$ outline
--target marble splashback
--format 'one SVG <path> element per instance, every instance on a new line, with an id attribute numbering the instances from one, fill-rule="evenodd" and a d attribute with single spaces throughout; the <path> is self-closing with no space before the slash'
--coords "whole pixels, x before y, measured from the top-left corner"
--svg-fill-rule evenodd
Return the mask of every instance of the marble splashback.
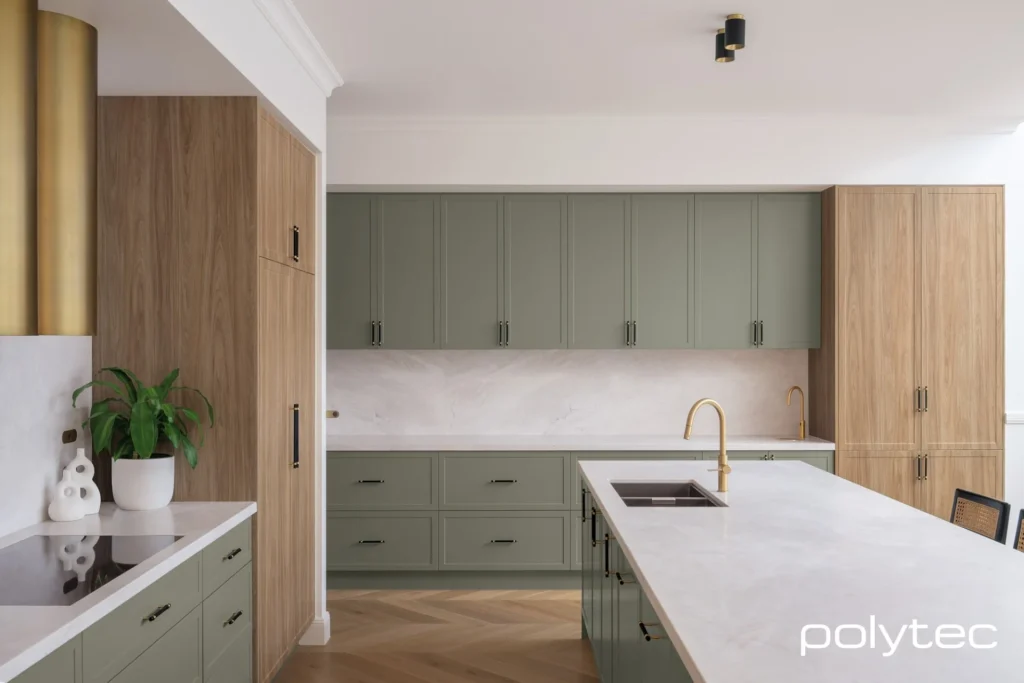
<path id="1" fill-rule="evenodd" d="M 730 435 L 795 435 L 799 408 L 785 406 L 786 391 L 794 383 L 807 389 L 807 352 L 802 350 L 682 351 L 403 351 L 385 350 L 327 351 L 326 408 L 340 410 L 340 418 L 327 421 L 327 435 L 540 434 L 679 434 L 684 429 L 686 414 L 693 402 L 705 396 L 717 399 L 726 410 Z M 696 434 L 718 433 L 715 411 L 705 408 L 694 423 Z"/>

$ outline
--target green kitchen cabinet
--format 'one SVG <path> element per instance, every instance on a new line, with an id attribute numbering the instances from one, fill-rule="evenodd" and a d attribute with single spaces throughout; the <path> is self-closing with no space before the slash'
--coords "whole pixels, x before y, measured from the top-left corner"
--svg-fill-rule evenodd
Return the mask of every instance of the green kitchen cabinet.
<path id="1" fill-rule="evenodd" d="M 638 626 L 641 619 L 641 590 L 620 547 L 615 543 L 614 550 L 614 573 L 610 580 L 614 592 L 615 622 L 613 637 L 615 648 L 613 660 L 613 680 L 627 682 L 638 680 L 637 672 L 642 669 L 643 661 L 640 655 L 640 631 Z"/>
<path id="2" fill-rule="evenodd" d="M 504 320 L 503 267 L 504 212 L 502 195 L 473 194 L 469 195 L 446 195 L 441 198 L 441 257 L 442 291 L 441 309 L 442 347 L 453 349 L 483 349 L 501 346 L 503 337 L 500 326 Z"/>
<path id="3" fill-rule="evenodd" d="M 819 193 L 799 194 L 762 194 L 758 196 L 757 231 L 757 298 L 758 342 L 760 347 L 774 349 L 806 349 L 820 347 L 821 257 L 821 202 Z"/>
<path id="4" fill-rule="evenodd" d="M 746 349 L 755 347 L 755 326 L 757 318 L 757 195 L 743 194 L 696 195 L 694 214 L 695 236 L 695 323 L 696 347 L 703 349 Z"/>
<path id="5" fill-rule="evenodd" d="M 434 511 L 409 510 L 405 511 L 366 511 L 354 512 L 328 511 L 326 518 L 326 570 L 387 571 L 399 570 L 410 571 L 434 570 L 438 569 L 438 513 Z"/>
<path id="6" fill-rule="evenodd" d="M 504 295 L 505 347 L 522 349 L 551 349 L 566 348 L 568 344 L 568 202 L 566 195 L 554 194 L 533 195 L 517 194 L 504 196 Z"/>
<path id="7" fill-rule="evenodd" d="M 640 609 L 640 623 L 644 624 L 649 640 L 641 631 L 637 642 L 638 659 L 641 663 L 642 683 L 692 683 L 693 680 L 679 656 L 674 645 L 663 628 L 659 618 L 646 594 L 641 590 L 639 595 Z"/>
<path id="8" fill-rule="evenodd" d="M 382 195 L 377 200 L 377 257 L 374 264 L 377 270 L 377 347 L 393 349 L 431 349 L 440 347 L 441 262 L 440 198 L 436 195 Z"/>
<path id="9" fill-rule="evenodd" d="M 82 683 L 82 636 L 76 636 L 29 669 L 12 680 L 11 683 Z"/>
<path id="10" fill-rule="evenodd" d="M 731 461 L 756 460 L 783 461 L 788 460 L 801 461 L 830 473 L 834 473 L 834 451 L 771 451 L 729 451 L 728 456 Z M 718 451 L 707 451 L 703 453 L 703 460 L 718 460 Z"/>
<path id="11" fill-rule="evenodd" d="M 202 608 L 195 608 L 149 648 L 110 681 L 110 683 L 200 683 L 203 679 L 202 654 Z"/>
<path id="12" fill-rule="evenodd" d="M 684 194 L 645 194 L 632 196 L 631 283 L 631 347 L 651 349 L 672 349 L 693 348 L 695 343 L 693 306 L 694 252 L 694 196 Z"/>
<path id="13" fill-rule="evenodd" d="M 629 342 L 631 313 L 631 200 L 629 195 L 585 194 L 569 196 L 569 232 L 568 236 L 569 266 L 568 327 L 570 348 L 597 349 L 627 348 Z"/>
<path id="14" fill-rule="evenodd" d="M 439 568 L 443 570 L 567 570 L 570 564 L 569 539 L 570 512 L 566 511 L 462 511 L 447 510 L 439 512 Z"/>
<path id="15" fill-rule="evenodd" d="M 326 212 L 326 290 L 325 295 L 326 317 L 325 321 L 327 349 L 353 349 L 370 348 L 376 337 L 376 330 L 372 325 L 377 319 L 376 308 L 377 286 L 372 265 L 376 250 L 372 245 L 376 233 L 374 222 L 376 212 L 374 199 L 371 195 L 331 193 L 327 195 Z"/>

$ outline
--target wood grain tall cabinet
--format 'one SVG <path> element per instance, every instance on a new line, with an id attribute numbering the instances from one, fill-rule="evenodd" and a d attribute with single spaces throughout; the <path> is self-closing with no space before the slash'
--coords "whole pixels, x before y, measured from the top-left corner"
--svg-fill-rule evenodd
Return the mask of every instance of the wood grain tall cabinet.
<path id="1" fill-rule="evenodd" d="M 822 346 L 809 354 L 811 433 L 836 441 L 836 471 L 840 475 L 943 518 L 949 516 L 956 487 L 992 496 L 1003 495 L 1004 340 L 1003 303 L 1003 187 L 833 187 L 823 192 Z"/>
<path id="2" fill-rule="evenodd" d="M 251 97 L 107 97 L 99 99 L 99 200 L 98 329 L 93 343 L 95 368 L 121 364 L 136 371 L 144 381 L 153 382 L 174 367 L 181 367 L 180 382 L 203 389 L 216 407 L 217 425 L 207 433 L 198 468 L 192 472 L 180 458 L 176 465 L 176 500 L 256 500 L 254 543 L 254 670 L 257 682 L 271 679 L 314 616 L 314 500 L 315 246 L 315 158 Z"/>

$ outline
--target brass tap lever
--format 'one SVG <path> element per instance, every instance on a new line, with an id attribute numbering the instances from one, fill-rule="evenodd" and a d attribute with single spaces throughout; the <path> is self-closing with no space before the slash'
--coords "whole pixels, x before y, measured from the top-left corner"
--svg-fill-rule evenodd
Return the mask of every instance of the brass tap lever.
<path id="1" fill-rule="evenodd" d="M 684 436 L 687 440 L 691 438 L 694 418 L 697 410 L 705 404 L 710 405 L 716 410 L 719 416 L 720 442 L 718 465 L 713 471 L 718 471 L 718 492 L 724 493 L 728 491 L 728 475 L 732 470 L 728 463 L 728 458 L 726 446 L 727 439 L 726 428 L 726 417 L 722 405 L 711 399 L 705 398 L 696 402 L 691 408 L 687 418 Z"/>
<path id="2" fill-rule="evenodd" d="M 800 412 L 799 433 L 798 437 L 800 441 L 806 438 L 805 407 L 805 399 L 804 392 L 799 386 L 793 385 L 788 391 L 786 401 L 787 406 L 791 406 L 791 398 L 794 391 L 800 392 Z"/>

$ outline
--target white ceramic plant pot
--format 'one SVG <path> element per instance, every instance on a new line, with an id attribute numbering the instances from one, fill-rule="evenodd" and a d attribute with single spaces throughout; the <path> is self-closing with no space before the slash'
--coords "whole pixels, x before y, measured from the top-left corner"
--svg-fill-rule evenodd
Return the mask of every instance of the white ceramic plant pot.
<path id="1" fill-rule="evenodd" d="M 167 506 L 173 497 L 174 487 L 174 457 L 154 457 L 146 460 L 119 459 L 113 462 L 112 473 L 112 487 L 114 499 L 118 507 L 127 510 L 153 510 Z"/>

